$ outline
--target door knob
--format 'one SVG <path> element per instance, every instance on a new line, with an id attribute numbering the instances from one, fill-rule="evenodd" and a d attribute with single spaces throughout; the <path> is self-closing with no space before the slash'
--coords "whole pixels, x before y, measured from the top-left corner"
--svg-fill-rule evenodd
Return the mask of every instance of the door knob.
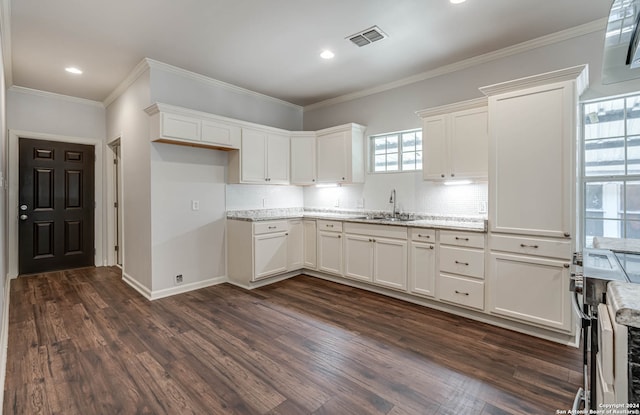
<path id="1" fill-rule="evenodd" d="M 26 211 L 28 208 L 29 207 L 25 204 L 21 204 L 23 205 L 20 205 L 20 210 L 22 211 Z"/>
<path id="2" fill-rule="evenodd" d="M 23 214 L 19 216 L 20 220 L 24 221 L 28 219 L 28 215 L 24 214 Z"/>

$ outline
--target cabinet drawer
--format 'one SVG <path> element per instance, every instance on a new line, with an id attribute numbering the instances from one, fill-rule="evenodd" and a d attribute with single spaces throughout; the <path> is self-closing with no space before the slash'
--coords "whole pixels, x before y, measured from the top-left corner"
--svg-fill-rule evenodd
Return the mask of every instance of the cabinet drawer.
<path id="1" fill-rule="evenodd" d="M 441 300 L 481 310 L 484 309 L 484 282 L 451 276 L 440 275 L 437 289 Z"/>
<path id="2" fill-rule="evenodd" d="M 503 235 L 496 235 L 494 234 L 490 236 L 489 244 L 491 251 L 500 251 L 539 256 L 567 259 L 571 258 L 571 241 L 567 239 L 556 239 L 524 237 Z"/>
<path id="3" fill-rule="evenodd" d="M 440 231 L 440 243 L 442 244 L 469 247 L 480 248 L 484 248 L 484 234 L 480 233 L 461 232 L 449 231 Z"/>
<path id="4" fill-rule="evenodd" d="M 477 278 L 484 278 L 484 250 L 461 248 L 446 246 L 440 246 L 440 270 L 444 272 L 452 273 L 469 276 Z"/>
<path id="5" fill-rule="evenodd" d="M 321 231 L 325 231 L 342 232 L 342 222 L 338 221 L 317 220 L 317 229 Z"/>
<path id="6" fill-rule="evenodd" d="M 435 230 L 431 229 L 411 228 L 410 231 L 410 236 L 411 240 L 415 241 L 430 242 L 435 242 Z"/>
<path id="7" fill-rule="evenodd" d="M 287 231 L 289 229 L 287 221 L 268 221 L 264 222 L 254 223 L 254 235 Z"/>

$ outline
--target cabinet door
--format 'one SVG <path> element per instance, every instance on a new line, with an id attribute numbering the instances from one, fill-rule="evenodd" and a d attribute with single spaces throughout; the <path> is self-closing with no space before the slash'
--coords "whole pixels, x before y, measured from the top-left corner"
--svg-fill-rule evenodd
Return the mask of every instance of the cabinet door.
<path id="1" fill-rule="evenodd" d="M 303 224 L 302 220 L 293 220 L 289 222 L 289 228 L 287 244 L 288 250 L 288 270 L 290 271 L 302 269 L 304 266 L 304 241 L 305 243 Z"/>
<path id="2" fill-rule="evenodd" d="M 254 272 L 253 281 L 258 280 L 276 274 L 286 272 L 288 267 L 287 254 L 287 234 L 284 232 L 265 234 L 254 236 Z"/>
<path id="3" fill-rule="evenodd" d="M 302 135 L 298 136 L 294 135 L 291 139 L 290 147 L 291 151 L 290 158 L 291 172 L 291 184 L 304 185 L 315 184 L 316 180 L 316 140 L 315 135 Z"/>
<path id="4" fill-rule="evenodd" d="M 446 123 L 447 119 L 445 115 L 426 118 L 423 121 L 423 178 L 426 180 L 441 180 L 449 177 L 448 154 L 447 148 Z"/>
<path id="5" fill-rule="evenodd" d="M 202 123 L 201 138 L 203 143 L 209 143 L 231 148 L 240 148 L 241 134 L 241 129 L 240 127 L 220 122 L 209 120 L 204 120 Z"/>
<path id="6" fill-rule="evenodd" d="M 328 232 L 318 231 L 318 270 L 342 276 L 343 247 L 342 240 L 342 234 L 334 232 Z"/>
<path id="7" fill-rule="evenodd" d="M 433 297 L 435 296 L 435 278 L 436 274 L 435 249 L 434 244 L 426 243 L 412 242 L 409 246 L 409 288 L 412 293 Z"/>
<path id="8" fill-rule="evenodd" d="M 316 269 L 317 265 L 317 237 L 316 222 L 311 220 L 303 220 L 304 238 L 304 267 L 311 269 Z"/>
<path id="9" fill-rule="evenodd" d="M 344 273 L 345 277 L 351 278 L 364 281 L 373 281 L 373 269 L 374 243 L 372 238 L 360 235 L 355 235 L 345 234 L 344 250 L 345 266 Z"/>
<path id="10" fill-rule="evenodd" d="M 269 134 L 268 136 L 267 155 L 267 182 L 270 184 L 289 184 L 289 154 L 290 148 L 289 137 L 285 135 Z"/>
<path id="11" fill-rule="evenodd" d="M 450 164 L 450 177 L 458 179 L 467 178 L 488 178 L 488 116 L 486 107 L 455 112 L 450 115 L 450 133 L 448 143 L 448 149 Z"/>
<path id="12" fill-rule="evenodd" d="M 351 180 L 348 176 L 348 169 L 347 158 L 351 156 L 348 146 L 346 133 L 341 132 L 326 135 L 318 136 L 317 141 L 317 178 L 318 182 L 325 182 L 336 183 Z"/>
<path id="13" fill-rule="evenodd" d="M 200 132 L 201 124 L 199 120 L 195 118 L 172 114 L 162 113 L 161 118 L 161 125 L 162 129 L 161 134 L 161 138 L 176 139 L 194 141 L 200 141 Z"/>
<path id="14" fill-rule="evenodd" d="M 406 240 L 399 240 L 382 238 L 376 237 L 374 245 L 374 270 L 373 281 L 377 284 L 391 288 L 402 290 L 407 290 L 407 271 L 408 249 Z"/>
<path id="15" fill-rule="evenodd" d="M 571 215 L 575 210 L 573 203 L 575 193 L 572 172 L 575 158 L 574 149 L 576 110 L 575 88 L 572 82 L 563 82 L 490 97 L 489 113 L 490 119 L 490 176 L 489 185 L 490 231 L 559 237 L 571 236 Z"/>
<path id="16" fill-rule="evenodd" d="M 267 138 L 267 134 L 260 131 L 242 128 L 242 144 L 240 152 L 241 156 L 241 177 L 243 182 L 266 183 Z"/>
<path id="17" fill-rule="evenodd" d="M 489 305 L 491 313 L 516 319 L 553 329 L 564 331 L 570 331 L 572 318 L 569 284 L 569 263 L 565 261 L 554 260 L 525 256 L 496 253 L 491 254 L 490 276 Z"/>

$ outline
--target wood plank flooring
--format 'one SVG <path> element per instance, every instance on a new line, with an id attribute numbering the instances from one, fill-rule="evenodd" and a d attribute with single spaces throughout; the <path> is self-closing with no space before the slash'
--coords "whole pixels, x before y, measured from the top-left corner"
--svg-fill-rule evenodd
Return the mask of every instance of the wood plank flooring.
<path id="1" fill-rule="evenodd" d="M 581 380 L 581 351 L 312 277 L 301 276 L 251 291 L 224 284 L 152 302 L 147 301 L 122 281 L 118 268 L 89 268 L 20 278 L 11 282 L 11 297 L 7 375 L 4 393 L 4 414 L 312 414 L 316 415 L 371 414 L 407 415 L 450 414 L 554 414 L 557 409 L 568 409 Z"/>

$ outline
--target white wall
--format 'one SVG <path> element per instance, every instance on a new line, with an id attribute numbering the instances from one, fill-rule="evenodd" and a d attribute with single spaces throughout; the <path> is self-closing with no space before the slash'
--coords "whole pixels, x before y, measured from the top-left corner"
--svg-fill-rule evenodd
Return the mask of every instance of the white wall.
<path id="1" fill-rule="evenodd" d="M 270 209 L 275 208 L 300 208 L 304 206 L 304 197 L 303 188 L 298 186 L 264 185 L 235 184 L 226 186 L 226 206 L 227 210 L 242 210 L 261 209 L 266 208 Z"/>
<path id="2" fill-rule="evenodd" d="M 151 194 L 153 238 L 152 242 L 153 272 L 153 293 L 175 287 L 175 275 L 183 274 L 183 285 L 194 284 L 226 276 L 225 223 L 225 191 L 227 159 L 227 152 L 157 143 L 151 146 Z M 198 201 L 199 211 L 192 210 L 192 201 Z"/>
<path id="3" fill-rule="evenodd" d="M 126 279 L 148 295 L 152 292 L 151 239 L 152 232 L 151 223 L 151 174 L 149 128 L 149 117 L 143 110 L 150 105 L 149 78 L 149 71 L 145 71 L 117 98 L 107 108 L 107 140 L 120 138 L 121 148 L 121 165 L 123 180 L 123 200 L 121 201 L 123 209 L 123 272 Z"/>
<path id="4" fill-rule="evenodd" d="M 159 102 L 201 111 L 287 130 L 300 130 L 302 126 L 302 107 L 256 93 L 158 62 L 150 61 L 151 69 L 151 99 L 155 102 Z"/>
<path id="5" fill-rule="evenodd" d="M 461 70 L 349 101 L 326 106 L 314 106 L 304 111 L 304 130 L 315 130 L 349 122 L 356 122 L 367 126 L 366 136 L 421 127 L 421 120 L 414 112 L 418 110 L 480 97 L 479 87 L 582 64 L 589 64 L 590 78 L 590 89 L 583 95 L 583 99 L 640 91 L 640 80 L 604 86 L 600 83 L 604 29 L 602 30 L 494 60 Z M 398 200 L 405 210 L 430 213 L 444 213 L 466 215 L 479 215 L 479 203 L 487 201 L 487 185 L 481 183 L 454 189 L 430 182 L 423 182 L 417 173 L 406 174 L 367 175 L 365 184 L 360 186 L 346 186 L 340 190 L 333 190 L 345 200 L 341 204 L 347 208 L 357 208 L 359 200 L 364 199 L 365 208 L 376 209 L 389 208 L 388 202 L 390 190 L 395 187 L 398 191 Z M 329 207 L 337 196 L 327 194 L 332 190 L 310 188 L 305 190 L 305 207 Z"/>
<path id="6" fill-rule="evenodd" d="M 43 133 L 71 137 L 90 138 L 104 140 L 106 132 L 105 108 L 101 103 L 50 93 L 12 86 L 7 91 L 7 125 L 9 129 Z"/>

